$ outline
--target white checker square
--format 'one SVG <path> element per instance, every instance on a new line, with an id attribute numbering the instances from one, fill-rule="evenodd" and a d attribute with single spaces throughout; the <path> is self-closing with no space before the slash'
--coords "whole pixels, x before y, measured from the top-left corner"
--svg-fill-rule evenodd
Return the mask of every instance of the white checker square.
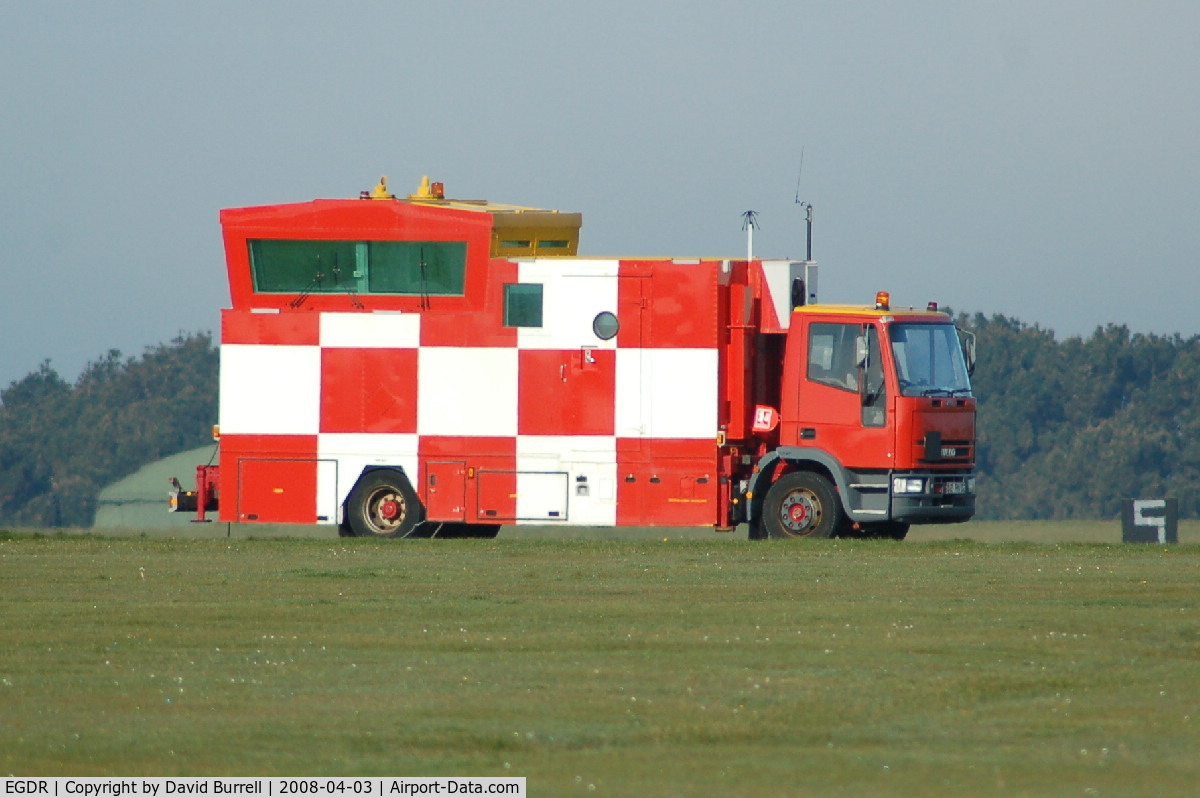
<path id="1" fill-rule="evenodd" d="M 525 349 L 560 349 L 565 350 L 593 347 L 599 349 L 612 349 L 616 347 L 616 339 L 602 340 L 593 332 L 593 320 L 602 311 L 618 313 L 618 278 L 619 260 L 583 260 L 541 259 L 519 262 L 518 280 L 523 283 L 540 283 L 543 287 L 543 323 L 540 328 L 518 328 L 519 347 Z"/>
<path id="2" fill-rule="evenodd" d="M 322 433 L 318 438 L 318 458 L 337 462 L 336 475 L 327 475 L 319 470 L 318 495 L 323 497 L 329 495 L 336 496 L 335 516 L 339 510 L 362 472 L 368 467 L 384 466 L 402 468 L 409 478 L 414 489 L 420 494 L 420 486 L 418 482 L 418 435 L 411 434 L 342 433 Z M 322 477 L 334 479 L 336 485 L 319 484 Z"/>
<path id="3" fill-rule="evenodd" d="M 514 348 L 497 348 L 421 347 L 418 360 L 418 433 L 422 435 L 512 437 L 518 433 L 518 351 Z"/>
<path id="4" fill-rule="evenodd" d="M 315 434 L 319 431 L 321 363 L 320 348 L 315 346 L 251 345 L 224 344 L 220 347 L 219 414 L 221 432 L 228 434 Z"/>
<path id="5" fill-rule="evenodd" d="M 716 349 L 642 348 L 644 349 L 617 349 L 616 388 L 616 434 L 620 437 L 635 437 L 677 439 L 715 438 L 717 430 L 718 390 L 718 353 Z"/>
<path id="6" fill-rule="evenodd" d="M 545 514 L 547 507 L 557 509 L 555 502 L 566 491 L 566 512 L 562 519 L 569 525 L 598 526 L 613 526 L 616 520 L 616 442 L 613 436 L 517 436 L 516 465 L 518 473 L 518 519 L 526 519 L 523 523 L 537 523 L 539 518 L 548 520 Z M 567 473 L 565 488 L 561 477 L 553 478 L 535 475 L 556 472 Z"/>

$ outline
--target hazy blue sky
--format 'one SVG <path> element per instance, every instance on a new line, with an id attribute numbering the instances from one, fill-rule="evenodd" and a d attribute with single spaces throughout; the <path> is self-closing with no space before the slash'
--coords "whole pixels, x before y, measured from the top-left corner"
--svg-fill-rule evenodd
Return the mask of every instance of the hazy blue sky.
<path id="1" fill-rule="evenodd" d="M 803 148 L 801 199 L 815 204 L 815 249 L 824 300 L 864 302 L 885 287 L 901 305 L 936 299 L 957 309 L 1009 315 L 1072 336 L 1113 321 L 1144 332 L 1198 334 L 1200 231 L 1200 2 L 1179 2 L 715 2 L 287 2 L 0 2 L 0 259 L 1 387 L 48 359 L 67 378 L 112 347 L 132 356 L 183 331 L 213 330 L 228 299 L 217 213 L 224 207 L 355 196 L 385 173 L 397 192 L 409 193 L 424 173 L 445 183 L 450 194 L 583 212 L 583 254 L 733 256 L 745 253 L 740 213 L 759 210 L 756 255 L 803 256 L 803 213 L 794 201 Z"/>

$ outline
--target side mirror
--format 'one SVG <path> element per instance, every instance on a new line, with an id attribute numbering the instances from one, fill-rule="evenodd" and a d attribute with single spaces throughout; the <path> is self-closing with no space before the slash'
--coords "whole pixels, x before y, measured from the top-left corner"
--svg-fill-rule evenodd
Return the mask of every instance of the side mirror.
<path id="1" fill-rule="evenodd" d="M 959 338 L 967 370 L 968 376 L 973 375 L 976 364 L 976 337 L 974 333 L 956 327 Z"/>
<path id="2" fill-rule="evenodd" d="M 856 365 L 860 367 L 864 367 L 868 365 L 869 355 L 869 343 L 866 335 L 859 335 L 856 339 Z"/>
<path id="3" fill-rule="evenodd" d="M 856 361 L 858 380 L 858 387 L 861 403 L 864 407 L 868 404 L 869 394 L 867 371 L 870 351 L 868 338 L 865 333 L 856 337 Z"/>
<path id="4" fill-rule="evenodd" d="M 807 301 L 805 282 L 802 278 L 797 277 L 793 279 L 791 287 L 791 304 L 793 308 L 800 307 L 806 305 Z"/>

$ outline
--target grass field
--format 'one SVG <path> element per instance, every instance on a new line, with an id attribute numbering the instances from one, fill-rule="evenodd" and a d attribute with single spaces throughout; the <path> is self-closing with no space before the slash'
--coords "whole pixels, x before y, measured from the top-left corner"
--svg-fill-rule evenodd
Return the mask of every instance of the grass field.
<path id="1" fill-rule="evenodd" d="M 936 539 L 944 533 L 917 529 L 908 541 L 751 542 L 727 536 L 557 539 L 507 530 L 495 541 L 377 541 L 247 537 L 241 531 L 211 528 L 191 538 L 0 535 L 0 773 L 48 775 L 525 775 L 530 795 L 1194 795 L 1200 783 L 1200 565 L 1199 529 L 1186 525 L 1178 547 L 1062 542 L 1120 539 L 1115 524 L 1086 536 L 1063 525 L 969 525 L 949 529 L 981 539 Z"/>

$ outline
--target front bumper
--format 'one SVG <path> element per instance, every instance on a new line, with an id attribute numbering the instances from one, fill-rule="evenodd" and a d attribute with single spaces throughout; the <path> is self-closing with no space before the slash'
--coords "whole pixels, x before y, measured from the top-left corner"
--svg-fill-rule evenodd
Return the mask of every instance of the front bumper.
<path id="1" fill-rule="evenodd" d="M 957 523 L 969 520 L 975 513 L 975 477 L 970 474 L 956 473 L 914 472 L 894 475 L 890 486 L 891 494 L 891 509 L 889 514 L 892 520 L 912 524 Z"/>

